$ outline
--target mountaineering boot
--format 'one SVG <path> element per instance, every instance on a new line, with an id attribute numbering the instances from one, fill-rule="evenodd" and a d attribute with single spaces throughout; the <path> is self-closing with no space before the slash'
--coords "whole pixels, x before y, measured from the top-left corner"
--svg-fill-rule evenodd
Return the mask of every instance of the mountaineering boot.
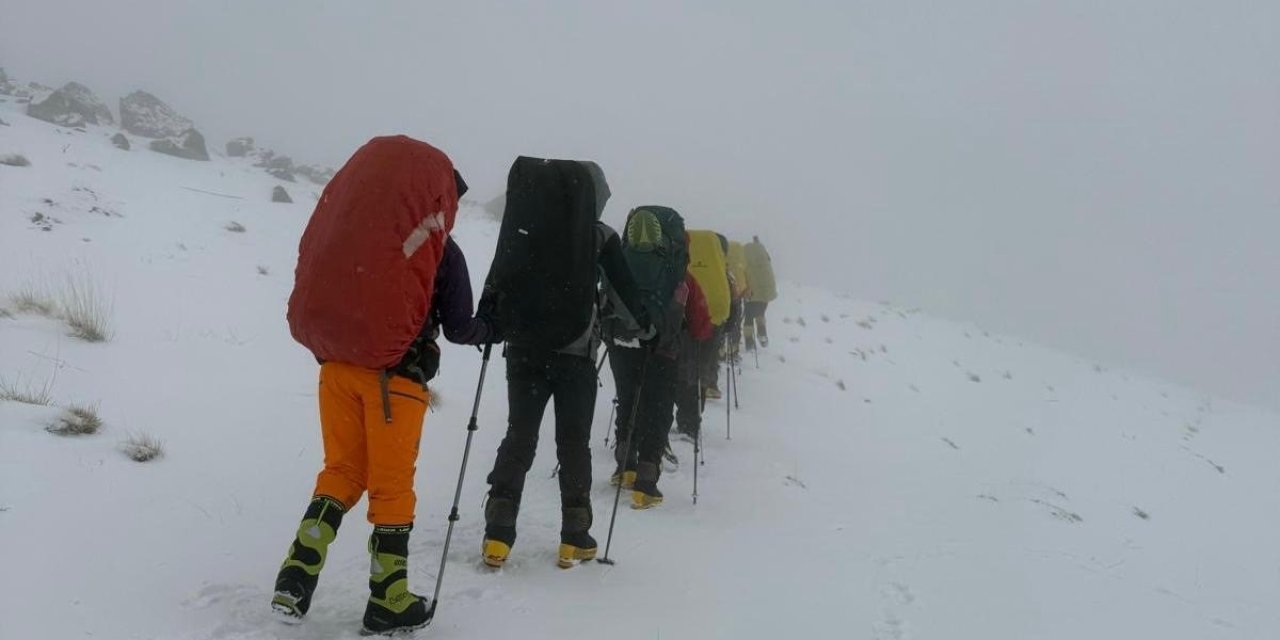
<path id="1" fill-rule="evenodd" d="M 620 472 L 616 471 L 611 475 L 610 482 L 611 486 L 618 486 L 620 482 L 623 489 L 632 489 L 636 478 L 636 472 L 628 470 Z"/>
<path id="2" fill-rule="evenodd" d="M 709 386 L 704 388 L 704 397 L 708 399 L 721 399 L 722 397 L 721 391 L 715 386 Z"/>
<path id="3" fill-rule="evenodd" d="M 485 508 L 486 529 L 482 546 L 483 562 L 488 566 L 496 568 L 502 567 L 507 559 L 516 538 L 515 526 L 518 506 L 514 500 L 504 497 L 496 497 L 491 494 L 486 503 Z"/>
<path id="4" fill-rule="evenodd" d="M 329 546 L 335 539 L 345 511 L 338 502 L 323 496 L 313 498 L 304 514 L 293 542 L 277 576 L 271 606 L 286 622 L 299 622 L 308 611 Z"/>
<path id="5" fill-rule="evenodd" d="M 660 473 L 657 465 L 653 463 L 642 462 L 637 465 L 637 474 L 632 493 L 632 508 L 639 510 L 653 508 L 663 503 L 663 494 L 657 489 L 657 481 Z"/>
<path id="6" fill-rule="evenodd" d="M 427 626 L 432 620 L 435 608 L 428 598 L 409 592 L 407 573 L 408 542 L 412 524 L 396 526 L 375 526 L 369 540 L 370 566 L 370 595 L 363 619 L 362 635 L 390 635 L 412 631 Z"/>
<path id="7" fill-rule="evenodd" d="M 597 541 L 588 533 L 592 523 L 592 511 L 589 505 L 584 507 L 568 507 L 562 508 L 562 519 L 561 542 L 559 546 L 558 566 L 563 569 L 571 568 L 583 561 L 588 561 L 594 559 L 597 553 Z"/>

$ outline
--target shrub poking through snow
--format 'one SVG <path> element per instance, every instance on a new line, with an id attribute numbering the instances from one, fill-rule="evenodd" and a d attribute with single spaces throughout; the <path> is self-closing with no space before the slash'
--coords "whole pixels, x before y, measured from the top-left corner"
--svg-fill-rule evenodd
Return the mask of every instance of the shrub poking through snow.
<path id="1" fill-rule="evenodd" d="M 52 404 L 52 395 L 53 379 L 48 380 L 42 385 L 22 384 L 20 379 L 12 382 L 0 376 L 0 401 L 7 401 L 40 406 L 48 406 Z"/>
<path id="2" fill-rule="evenodd" d="M 131 434 L 121 446 L 122 452 L 133 461 L 140 462 L 147 462 L 163 456 L 164 452 L 162 441 L 155 437 L 144 433 Z"/>
<path id="3" fill-rule="evenodd" d="M 32 166 L 30 162 L 25 156 L 18 154 L 6 154 L 4 155 L 0 155 L 0 164 L 16 167 L 27 167 Z"/>
<path id="4" fill-rule="evenodd" d="M 49 317 L 56 317 L 56 303 L 49 294 L 30 282 L 23 284 L 19 290 L 11 295 L 10 299 L 16 311 L 20 313 L 33 314 Z"/>
<path id="5" fill-rule="evenodd" d="M 69 436 L 92 435 L 99 431 L 103 423 L 97 412 L 97 405 L 85 405 L 73 404 L 66 407 L 63 412 L 46 430 L 56 435 Z"/>
<path id="6" fill-rule="evenodd" d="M 112 334 L 111 324 L 113 306 L 99 288 L 90 269 L 82 265 L 76 269 L 67 271 L 60 284 L 42 275 L 30 276 L 25 280 L 18 290 L 9 296 L 15 311 L 62 320 L 68 327 L 72 336 L 90 342 L 103 342 L 109 340 Z"/>
<path id="7" fill-rule="evenodd" d="M 233 221 L 229 223 L 224 227 L 227 231 L 237 233 L 243 233 L 247 230 L 243 225 L 237 222 Z"/>
<path id="8" fill-rule="evenodd" d="M 268 276 L 270 272 L 268 267 L 264 265 L 257 265 L 257 273 L 262 276 Z"/>
<path id="9" fill-rule="evenodd" d="M 65 285 L 59 293 L 62 315 L 73 336 L 89 342 L 104 342 L 110 339 L 112 332 L 111 326 L 112 306 L 104 297 L 86 269 L 78 274 L 68 274 Z"/>

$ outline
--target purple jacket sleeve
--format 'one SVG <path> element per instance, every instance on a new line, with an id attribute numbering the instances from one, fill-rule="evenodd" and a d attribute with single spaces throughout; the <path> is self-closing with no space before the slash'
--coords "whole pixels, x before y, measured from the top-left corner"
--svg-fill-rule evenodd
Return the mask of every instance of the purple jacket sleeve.
<path id="1" fill-rule="evenodd" d="M 462 251 L 450 236 L 446 242 L 444 254 L 437 270 L 431 310 L 433 327 L 443 327 L 443 334 L 447 340 L 456 344 L 473 345 L 484 344 L 490 333 L 490 328 L 484 320 L 473 316 L 473 298 L 468 268 Z"/>

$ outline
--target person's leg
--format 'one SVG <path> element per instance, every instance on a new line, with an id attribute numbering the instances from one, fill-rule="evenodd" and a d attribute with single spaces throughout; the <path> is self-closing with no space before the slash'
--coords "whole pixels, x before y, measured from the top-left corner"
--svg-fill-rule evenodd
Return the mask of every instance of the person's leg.
<path id="1" fill-rule="evenodd" d="M 756 349 L 757 329 L 757 324 L 760 320 L 762 309 L 761 303 L 753 301 L 747 301 L 744 306 L 745 325 L 744 326 L 744 338 L 747 349 L 752 350 Z"/>
<path id="2" fill-rule="evenodd" d="M 359 500 L 366 487 L 366 459 L 362 405 L 359 397 L 349 383 L 346 365 L 326 364 L 320 370 L 318 393 L 320 422 L 324 445 L 324 467 L 318 476 L 312 499 L 304 514 L 276 579 L 271 607 L 289 620 L 300 620 L 307 612 L 325 562 L 328 547 L 335 539 L 344 514 Z"/>
<path id="3" fill-rule="evenodd" d="M 614 374 L 618 401 L 615 425 L 615 448 L 614 453 L 617 464 L 616 477 L 626 486 L 630 486 L 624 472 L 633 472 L 636 448 L 634 439 L 630 440 L 630 451 L 628 452 L 628 434 L 631 428 L 631 421 L 637 399 L 637 391 L 640 385 L 640 375 L 647 354 L 646 350 L 612 346 L 610 352 L 609 361 Z M 623 460 L 624 452 L 629 454 L 629 460 Z"/>
<path id="4" fill-rule="evenodd" d="M 423 423 L 429 400 L 428 393 L 421 384 L 399 376 L 389 376 L 385 382 L 387 386 L 386 400 L 389 404 L 391 421 L 387 421 L 383 405 L 381 373 L 371 372 L 363 387 L 365 433 L 368 455 L 369 522 L 377 526 L 390 526 L 399 527 L 412 525 L 415 518 L 416 498 L 414 483 Z"/>
<path id="5" fill-rule="evenodd" d="M 369 521 L 375 526 L 367 544 L 371 559 L 369 584 L 370 594 L 363 620 L 365 632 L 384 633 L 420 628 L 430 621 L 429 599 L 411 592 L 408 579 L 409 539 L 416 513 L 415 475 L 424 418 L 429 402 L 429 392 L 419 383 L 403 377 L 374 373 L 367 381 L 363 391 L 369 459 Z"/>
<path id="6" fill-rule="evenodd" d="M 763 346 L 767 346 L 769 341 L 767 328 L 766 317 L 768 302 L 761 302 L 760 305 L 758 320 L 757 319 L 759 337 L 760 341 Z"/>
<path id="7" fill-rule="evenodd" d="M 367 489 L 367 465 L 368 459 L 364 420 L 365 410 L 360 393 L 360 368 L 340 363 L 326 363 L 321 367 L 318 390 L 319 414 L 324 445 L 324 465 L 317 478 L 313 495 L 330 497 L 347 510 L 353 508 Z"/>
<path id="8" fill-rule="evenodd" d="M 589 442 L 595 407 L 597 381 L 593 361 L 578 356 L 558 354 L 553 362 L 551 379 L 555 406 L 557 455 L 560 465 L 559 480 L 562 505 L 561 542 L 559 552 L 559 565 L 567 569 L 580 561 L 594 559 L 598 545 L 589 532 L 593 519 L 590 495 L 591 479 L 591 455 Z"/>
<path id="9" fill-rule="evenodd" d="M 516 521 L 526 476 L 533 463 L 537 447 L 540 425 L 552 390 L 548 379 L 546 355 L 514 348 L 507 348 L 507 370 L 509 414 L 507 432 L 499 447 L 493 468 L 487 478 L 490 489 L 485 509 L 486 526 L 484 560 L 492 566 L 500 566 L 505 561 L 516 538 Z"/>
<path id="10" fill-rule="evenodd" d="M 721 397 L 721 393 L 718 387 L 718 383 L 720 356 L 720 349 L 723 344 L 724 336 L 724 326 L 718 326 L 714 329 L 712 339 L 701 344 L 700 374 L 703 387 L 706 391 L 708 398 L 717 399 Z"/>
<path id="11" fill-rule="evenodd" d="M 661 465 L 661 457 L 667 445 L 667 437 L 672 423 L 676 381 L 675 361 L 654 355 L 650 360 L 646 373 L 641 401 L 641 414 L 636 434 L 641 437 L 637 453 L 636 475 L 633 493 L 633 508 L 647 508 L 661 504 L 663 497 L 657 486 Z"/>

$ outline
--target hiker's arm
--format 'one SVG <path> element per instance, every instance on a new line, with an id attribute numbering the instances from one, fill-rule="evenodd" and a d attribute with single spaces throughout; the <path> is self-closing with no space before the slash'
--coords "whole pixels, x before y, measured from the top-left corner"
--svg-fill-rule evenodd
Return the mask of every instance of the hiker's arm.
<path id="1" fill-rule="evenodd" d="M 469 274 L 464 255 L 450 239 L 444 256 L 438 268 L 440 277 L 436 280 L 437 290 L 434 297 L 445 338 L 450 342 L 457 344 L 472 345 L 484 344 L 491 333 L 491 328 L 483 318 L 473 317 L 473 298 Z"/>
<path id="2" fill-rule="evenodd" d="M 650 326 L 652 321 L 642 303 L 640 293 L 623 253 L 621 242 L 617 234 L 609 234 L 600 253 L 600 263 L 610 284 L 623 304 L 642 329 Z"/>

